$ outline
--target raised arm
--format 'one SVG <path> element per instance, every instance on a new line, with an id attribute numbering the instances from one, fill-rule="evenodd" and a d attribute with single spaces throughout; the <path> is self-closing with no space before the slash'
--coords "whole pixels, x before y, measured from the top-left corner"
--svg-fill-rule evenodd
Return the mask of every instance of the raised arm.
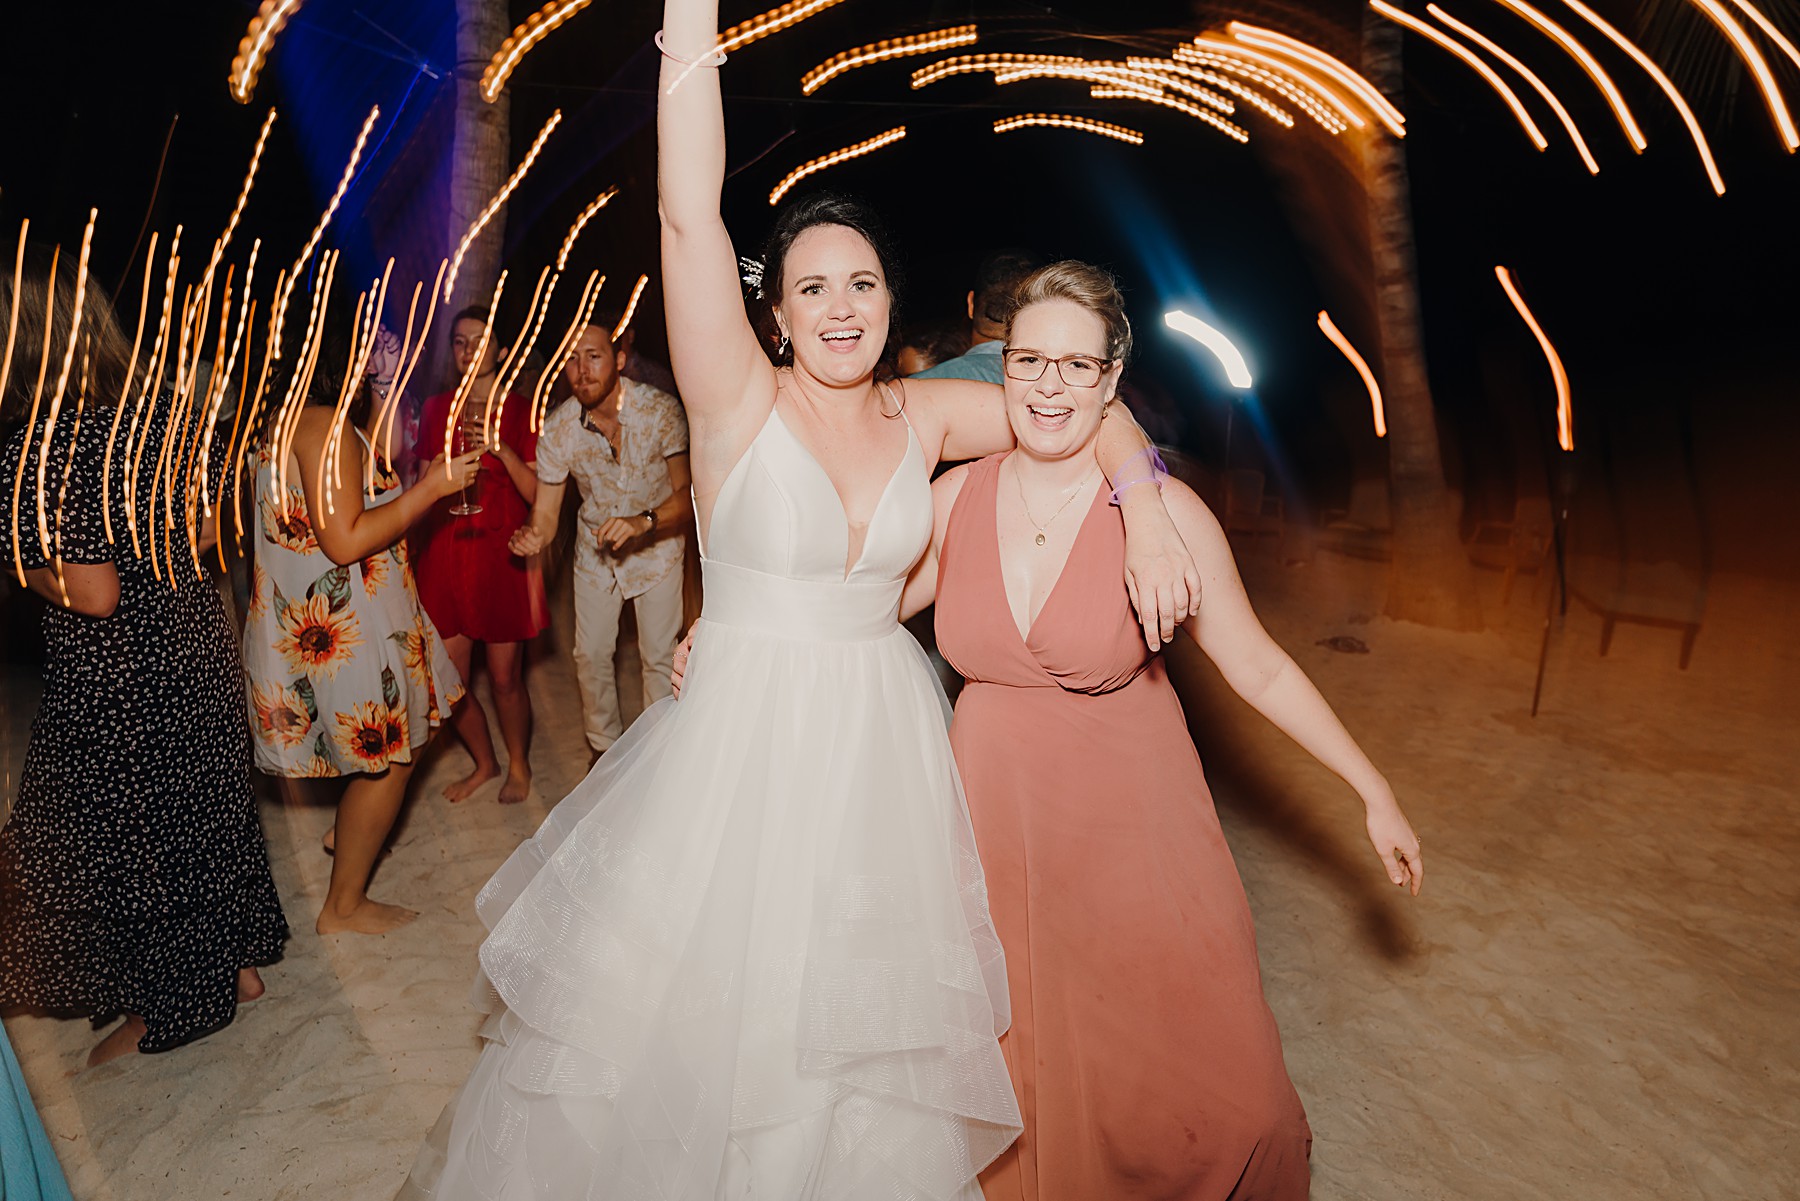
<path id="1" fill-rule="evenodd" d="M 476 450 L 449 461 L 449 472 L 442 457 L 432 461 L 417 483 L 394 500 L 372 508 L 364 508 L 365 453 L 361 440 L 347 427 L 340 430 L 340 458 L 335 480 L 331 471 L 325 471 L 321 493 L 318 465 L 330 433 L 333 415 L 327 406 L 311 406 L 301 415 L 293 441 L 293 454 L 314 532 L 322 552 L 335 564 L 342 565 L 372 556 L 394 544 L 436 501 L 461 487 L 472 475 L 483 452 Z"/>
<path id="2" fill-rule="evenodd" d="M 1391 881 L 1417 895 L 1423 882 L 1419 844 L 1388 783 L 1364 753 L 1307 676 L 1263 628 L 1247 598 L 1228 543 L 1216 518 L 1185 485 L 1170 479 L 1163 490 L 1175 523 L 1199 564 L 1205 601 L 1183 626 L 1239 696 L 1354 789 L 1365 805 L 1365 827 Z"/>
<path id="3" fill-rule="evenodd" d="M 717 38 L 717 0 L 667 0 L 664 11 L 663 56 L 658 101 L 659 204 L 666 317 L 673 370 L 690 417 L 706 420 L 731 414 L 759 383 L 766 390 L 772 386 L 772 372 L 745 314 L 735 252 L 719 211 L 727 152 L 718 70 L 686 64 L 707 61 Z"/>

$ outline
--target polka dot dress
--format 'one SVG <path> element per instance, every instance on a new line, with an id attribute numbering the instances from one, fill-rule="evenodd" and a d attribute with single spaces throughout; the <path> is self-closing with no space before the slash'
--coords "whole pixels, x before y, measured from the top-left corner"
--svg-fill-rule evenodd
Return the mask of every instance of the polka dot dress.
<path id="1" fill-rule="evenodd" d="M 149 558 L 135 557 L 123 503 L 124 455 L 114 454 L 110 498 L 115 542 L 108 544 L 101 491 L 110 409 L 73 429 L 65 413 L 50 453 L 50 481 L 67 469 L 68 481 L 59 523 L 49 506 L 65 563 L 115 562 L 121 583 L 118 608 L 103 620 L 46 605 L 44 686 L 14 804 L 0 835 L 0 1005 L 26 1004 L 98 1019 L 129 1012 L 145 1018 L 144 1052 L 166 1051 L 217 1030 L 234 1020 L 237 970 L 278 959 L 288 930 L 271 877 L 249 774 L 251 751 L 236 639 L 216 589 L 195 575 L 175 498 L 174 571 L 164 561 L 160 582 Z M 8 483 L 25 456 L 26 480 L 17 540 L 26 568 L 45 566 L 31 502 L 39 439 L 17 432 L 0 458 Z M 151 533 L 150 496 L 138 496 L 140 541 Z M 8 519 L 0 538 L 10 568 L 15 533 Z M 149 445 L 154 452 L 167 420 L 152 418 Z M 147 468 L 139 492 L 149 492 Z"/>

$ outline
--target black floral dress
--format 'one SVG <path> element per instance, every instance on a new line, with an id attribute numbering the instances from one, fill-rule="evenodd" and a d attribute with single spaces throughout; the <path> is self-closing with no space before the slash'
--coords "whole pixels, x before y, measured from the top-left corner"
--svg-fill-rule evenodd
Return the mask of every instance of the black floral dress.
<path id="1" fill-rule="evenodd" d="M 234 633 L 212 581 L 197 576 L 185 531 L 179 485 L 185 438 L 168 438 L 167 399 L 144 418 L 137 501 L 128 507 L 124 494 L 131 414 L 116 437 L 107 495 L 102 495 L 112 410 L 89 411 L 78 426 L 64 413 L 48 458 L 46 526 L 65 563 L 115 563 L 121 596 L 112 616 L 93 619 L 50 604 L 44 612 L 44 686 L 15 800 L 0 836 L 0 1005 L 26 1004 L 69 1015 L 138 1014 L 147 1024 L 140 1051 L 165 1051 L 222 1028 L 234 1018 L 236 973 L 277 960 L 288 931 L 271 876 L 250 779 L 251 748 L 244 707 L 244 684 Z M 5 570 L 13 573 L 14 543 L 25 568 L 46 566 L 34 503 L 41 425 L 11 435 L 0 458 L 7 487 L 0 518 Z M 171 506 L 155 482 L 158 459 L 179 483 Z M 15 528 L 10 496 L 22 456 L 26 470 Z M 156 563 L 132 553 L 134 512 L 138 547 L 147 555 L 157 536 Z"/>

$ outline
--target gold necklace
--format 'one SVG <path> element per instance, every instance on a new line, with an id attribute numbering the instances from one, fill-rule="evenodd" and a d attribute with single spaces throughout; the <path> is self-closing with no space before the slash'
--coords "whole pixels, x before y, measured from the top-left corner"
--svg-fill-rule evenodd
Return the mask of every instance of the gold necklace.
<path id="1" fill-rule="evenodd" d="M 1046 522 L 1040 524 L 1032 515 L 1023 490 L 1022 479 L 1015 465 L 1015 481 L 1020 497 L 1022 509 L 1028 520 L 1038 531 L 1035 537 L 1035 544 L 1042 548 L 1047 542 L 1047 529 L 1082 491 L 1098 469 L 1091 470 L 1068 495 L 1063 502 Z"/>

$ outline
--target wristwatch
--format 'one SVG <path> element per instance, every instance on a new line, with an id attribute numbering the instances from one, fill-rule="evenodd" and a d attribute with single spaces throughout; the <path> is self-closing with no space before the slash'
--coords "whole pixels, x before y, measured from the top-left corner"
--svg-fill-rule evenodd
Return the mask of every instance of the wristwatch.
<path id="1" fill-rule="evenodd" d="M 638 515 L 648 519 L 650 523 L 649 528 L 644 532 L 648 534 L 654 533 L 657 526 L 657 515 L 654 508 L 642 512 Z"/>

